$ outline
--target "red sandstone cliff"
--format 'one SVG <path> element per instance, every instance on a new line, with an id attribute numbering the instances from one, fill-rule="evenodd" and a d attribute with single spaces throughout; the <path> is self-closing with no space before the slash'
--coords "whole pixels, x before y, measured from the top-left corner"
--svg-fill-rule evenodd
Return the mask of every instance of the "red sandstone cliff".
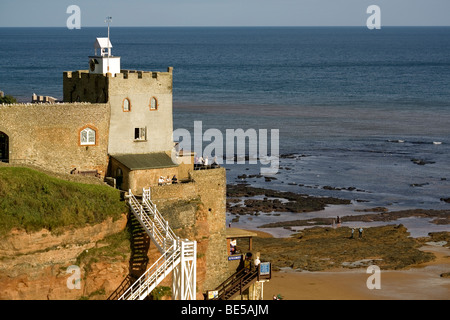
<path id="1" fill-rule="evenodd" d="M 25 300 L 64 299 L 80 299 L 84 298 L 97 299 L 105 299 L 107 294 L 113 291 L 128 273 L 128 267 L 129 253 L 126 246 L 122 255 L 118 254 L 98 261 L 94 259 L 79 259 L 81 254 L 88 255 L 90 251 L 94 251 L 99 248 L 108 246 L 107 238 L 124 231 L 128 219 L 124 215 L 116 222 L 110 219 L 99 224 L 78 229 L 67 230 L 57 234 L 53 234 L 46 230 L 28 234 L 24 231 L 15 229 L 0 240 L 0 299 L 6 300 L 19 299 Z M 68 266 L 80 264 L 81 288 L 68 289 L 67 281 L 73 274 L 67 272 Z"/>

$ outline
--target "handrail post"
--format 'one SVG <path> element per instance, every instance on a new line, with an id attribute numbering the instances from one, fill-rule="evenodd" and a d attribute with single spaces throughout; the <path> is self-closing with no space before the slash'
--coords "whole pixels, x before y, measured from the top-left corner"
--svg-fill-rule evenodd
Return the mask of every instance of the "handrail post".
<path id="1" fill-rule="evenodd" d="M 167 239 L 169 227 L 168 222 L 169 221 L 165 220 L 165 236 Z"/>

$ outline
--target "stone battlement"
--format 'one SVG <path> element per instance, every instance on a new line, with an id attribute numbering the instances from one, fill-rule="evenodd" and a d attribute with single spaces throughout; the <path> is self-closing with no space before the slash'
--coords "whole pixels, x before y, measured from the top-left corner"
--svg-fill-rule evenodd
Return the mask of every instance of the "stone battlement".
<path id="1" fill-rule="evenodd" d="M 173 67 L 168 67 L 167 72 L 144 71 L 136 70 L 130 70 L 122 69 L 120 73 L 114 75 L 108 74 L 107 75 L 103 74 L 98 74 L 90 73 L 89 70 L 63 71 L 63 79 L 94 79 L 100 77 L 104 77 L 122 79 L 158 79 L 158 76 L 162 75 L 173 74 Z"/>
<path id="2" fill-rule="evenodd" d="M 111 96 L 119 94 L 127 95 L 131 92 L 138 94 L 145 94 L 149 92 L 156 94 L 172 92 L 172 77 L 173 68 L 169 67 L 167 72 L 138 71 L 136 70 L 121 70 L 121 72 L 114 75 L 108 74 L 109 75 L 92 73 L 87 70 L 67 71 L 63 72 L 63 102 L 81 102 L 104 103 L 108 102 Z"/>

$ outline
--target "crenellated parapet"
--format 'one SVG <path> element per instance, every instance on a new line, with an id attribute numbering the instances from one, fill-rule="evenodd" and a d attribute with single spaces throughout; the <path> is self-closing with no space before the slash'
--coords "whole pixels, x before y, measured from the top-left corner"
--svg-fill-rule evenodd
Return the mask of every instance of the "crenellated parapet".
<path id="1" fill-rule="evenodd" d="M 80 102 L 105 103 L 109 101 L 110 95 L 126 93 L 131 91 L 135 93 L 146 93 L 150 91 L 156 93 L 172 93 L 173 68 L 169 67 L 167 72 L 128 70 L 124 69 L 114 75 L 108 74 L 101 74 L 91 73 L 87 70 L 67 71 L 63 72 L 63 101 L 68 102 Z"/>
<path id="2" fill-rule="evenodd" d="M 80 102 L 103 103 L 108 102 L 108 82 L 106 77 L 102 74 L 93 74 L 86 70 L 80 70 L 76 71 L 67 71 L 63 73 L 63 102 Z"/>

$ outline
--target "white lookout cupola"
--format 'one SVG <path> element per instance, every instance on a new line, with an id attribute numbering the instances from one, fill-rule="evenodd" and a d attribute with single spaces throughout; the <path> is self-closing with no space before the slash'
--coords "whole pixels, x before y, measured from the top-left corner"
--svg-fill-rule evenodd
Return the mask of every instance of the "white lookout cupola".
<path id="1" fill-rule="evenodd" d="M 111 56 L 111 51 L 112 45 L 109 39 L 107 38 L 96 38 L 96 42 L 94 43 L 95 53 L 96 57 L 98 55 L 96 50 L 100 49 L 100 54 L 102 57 Z"/>
<path id="2" fill-rule="evenodd" d="M 89 69 L 90 73 L 102 74 L 106 74 L 110 73 L 114 77 L 116 73 L 120 73 L 120 57 L 115 57 L 111 55 L 111 51 L 112 45 L 109 38 L 97 38 L 94 44 L 95 54 L 94 56 L 89 56 Z M 98 55 L 98 50 L 100 51 Z"/>
<path id="3" fill-rule="evenodd" d="M 108 73 L 115 77 L 115 73 L 120 73 L 120 57 L 112 57 L 111 52 L 112 45 L 110 41 L 110 29 L 109 25 L 113 18 L 108 16 L 105 21 L 108 23 L 108 38 L 97 38 L 94 44 L 95 54 L 94 56 L 89 56 L 89 72 L 97 74 L 103 74 L 107 75 Z M 100 50 L 100 54 L 99 56 L 97 50 Z"/>

